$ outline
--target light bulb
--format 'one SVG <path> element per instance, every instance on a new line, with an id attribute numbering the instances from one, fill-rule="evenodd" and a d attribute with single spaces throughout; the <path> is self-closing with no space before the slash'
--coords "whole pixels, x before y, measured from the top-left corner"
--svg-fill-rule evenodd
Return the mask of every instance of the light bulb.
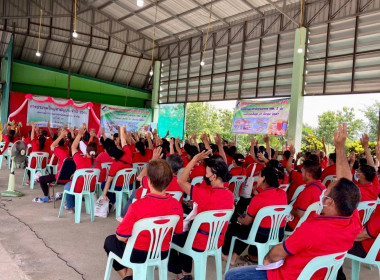
<path id="1" fill-rule="evenodd" d="M 300 46 L 298 49 L 298 53 L 301 54 L 303 51 L 302 47 Z"/>
<path id="2" fill-rule="evenodd" d="M 163 89 L 160 85 L 160 91 L 164 90 Z"/>
<path id="3" fill-rule="evenodd" d="M 308 70 L 306 70 L 305 72 L 306 76 L 308 74 Z"/>
<path id="4" fill-rule="evenodd" d="M 143 7 L 144 5 L 144 1 L 142 0 L 137 0 L 137 6 L 139 7 Z"/>
<path id="5" fill-rule="evenodd" d="M 41 54 L 38 50 L 36 53 L 37 58 L 38 57 L 42 56 L 41 55 Z"/>
<path id="6" fill-rule="evenodd" d="M 152 70 L 149 72 L 150 76 L 153 76 L 154 72 L 153 74 L 153 70 Z"/>
<path id="7" fill-rule="evenodd" d="M 78 34 L 75 29 L 74 32 L 72 34 L 73 37 L 76 38 L 78 37 Z"/>
<path id="8" fill-rule="evenodd" d="M 202 60 L 200 63 L 201 66 L 204 66 L 205 64 L 206 63 Z"/>

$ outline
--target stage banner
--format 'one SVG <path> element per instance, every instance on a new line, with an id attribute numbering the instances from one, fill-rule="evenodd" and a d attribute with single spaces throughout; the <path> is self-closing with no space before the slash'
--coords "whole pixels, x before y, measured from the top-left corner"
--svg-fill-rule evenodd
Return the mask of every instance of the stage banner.
<path id="1" fill-rule="evenodd" d="M 52 102 L 47 102 L 43 103 L 30 99 L 28 102 L 28 108 L 27 121 L 28 123 L 35 122 L 37 126 L 46 127 L 49 120 L 51 128 L 64 127 L 62 126 L 68 125 L 68 127 L 80 127 L 84 123 L 88 124 L 89 114 L 89 109 L 88 107 L 80 109 L 77 109 L 71 105 L 63 106 L 58 103 L 61 99 L 54 99 L 58 102 L 55 104 Z"/>
<path id="2" fill-rule="evenodd" d="M 185 107 L 183 103 L 179 103 L 177 104 L 160 104 L 159 111 L 158 128 L 158 134 L 160 137 L 164 137 L 168 131 L 170 132 L 169 137 L 174 137 L 174 138 L 178 137 L 182 140 L 184 136 L 184 129 L 185 111 Z"/>
<path id="3" fill-rule="evenodd" d="M 117 133 L 117 126 L 121 126 L 125 124 L 128 131 L 138 132 L 139 130 L 144 128 L 144 126 L 149 126 L 152 120 L 152 110 L 145 108 L 124 107 L 109 105 L 101 104 L 101 127 L 105 129 L 106 135 L 109 135 L 111 126 L 113 129 L 113 133 Z"/>
<path id="4" fill-rule="evenodd" d="M 232 133 L 257 134 L 264 134 L 284 136 L 287 130 L 290 107 L 290 98 L 285 98 L 281 99 L 260 101 L 253 101 L 247 100 L 237 101 L 234 116 L 233 118 Z"/>

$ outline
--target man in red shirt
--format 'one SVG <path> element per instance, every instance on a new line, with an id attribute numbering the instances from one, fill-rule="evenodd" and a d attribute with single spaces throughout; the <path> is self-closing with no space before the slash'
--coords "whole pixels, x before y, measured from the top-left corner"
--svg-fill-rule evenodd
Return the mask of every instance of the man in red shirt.
<path id="1" fill-rule="evenodd" d="M 284 152 L 282 156 L 282 160 L 280 162 L 284 168 L 285 166 L 286 168 L 289 159 L 291 155 L 291 152 L 288 150 L 284 151 Z"/>
<path id="2" fill-rule="evenodd" d="M 256 270 L 255 266 L 233 269 L 227 272 L 225 280 L 240 279 L 251 279 L 290 280 L 297 279 L 305 266 L 315 257 L 347 251 L 351 248 L 356 237 L 361 230 L 361 223 L 356 209 L 360 199 L 360 192 L 355 184 L 351 180 L 351 172 L 345 154 L 345 142 L 347 135 L 347 129 L 345 124 L 343 127 L 339 126 L 339 130 L 335 132 L 334 143 L 336 147 L 337 159 L 337 181 L 329 185 L 328 189 L 320 198 L 320 202 L 323 207 L 323 214 L 311 217 L 307 220 L 291 235 L 282 243 L 273 247 L 264 259 L 264 265 L 268 265 L 284 259 L 284 264 L 279 268 L 271 270 Z M 321 270 L 312 275 L 311 279 L 323 279 L 327 270 Z"/>
<path id="3" fill-rule="evenodd" d="M 179 220 L 175 228 L 175 234 L 179 234 L 183 232 L 183 211 L 179 202 L 165 192 L 172 179 L 172 173 L 170 165 L 164 160 L 159 159 L 149 162 L 147 170 L 148 182 L 150 193 L 143 198 L 130 205 L 126 215 L 116 230 L 116 234 L 108 236 L 105 241 L 104 246 L 107 256 L 111 251 L 122 259 L 129 236 L 131 237 L 135 223 L 144 218 L 159 217 L 171 215 L 175 215 L 179 216 Z M 150 243 L 152 238 L 149 233 L 145 231 L 140 234 L 135 244 L 130 257 L 131 262 L 140 263 L 144 263 L 148 255 Z M 123 266 L 114 260 L 113 267 L 124 280 L 128 280 L 132 279 L 132 270 Z M 165 258 L 168 256 L 171 238 L 171 231 L 166 236 L 162 244 L 161 258 Z"/>
<path id="4" fill-rule="evenodd" d="M 322 171 L 321 179 L 322 183 L 326 177 L 332 175 L 336 175 L 336 153 L 331 153 L 329 156 L 329 166 Z M 326 182 L 326 188 L 331 182 L 332 181 L 327 181 L 329 182 Z"/>

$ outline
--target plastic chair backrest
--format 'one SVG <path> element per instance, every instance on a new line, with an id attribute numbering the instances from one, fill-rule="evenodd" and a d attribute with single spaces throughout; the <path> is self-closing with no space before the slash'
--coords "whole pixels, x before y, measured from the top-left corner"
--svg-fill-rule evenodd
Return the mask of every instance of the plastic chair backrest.
<path id="1" fill-rule="evenodd" d="M 129 189 L 130 182 L 132 177 L 134 177 L 133 184 L 133 190 L 135 190 L 135 186 L 136 174 L 137 170 L 133 168 L 126 168 L 118 171 L 112 181 L 111 188 L 110 186 L 110 191 L 114 192 L 115 190 L 116 184 L 119 178 L 119 177 L 123 177 L 123 183 L 122 190 L 125 191 L 130 192 L 130 187 Z"/>
<path id="2" fill-rule="evenodd" d="M 315 272 L 323 268 L 327 268 L 326 276 L 325 276 L 324 280 L 335 280 L 339 269 L 343 263 L 345 258 L 346 252 L 340 252 L 342 253 L 337 253 L 313 258 L 304 268 L 301 273 L 296 280 L 307 280 L 311 279 Z"/>
<path id="3" fill-rule="evenodd" d="M 363 211 L 364 213 L 362 220 L 362 225 L 364 225 L 369 219 L 376 208 L 377 204 L 377 200 L 373 200 L 375 201 L 366 201 L 360 202 L 357 208 L 358 212 Z"/>
<path id="4" fill-rule="evenodd" d="M 33 169 L 42 169 L 46 168 L 47 162 L 49 155 L 48 153 L 42 152 L 32 152 L 29 157 L 29 164 L 31 163 L 33 158 L 35 158 L 36 164 L 35 168 Z M 43 166 L 44 159 L 46 159 L 45 164 L 45 166 Z"/>
<path id="5" fill-rule="evenodd" d="M 286 193 L 288 189 L 290 185 L 291 184 L 280 184 L 279 188 L 285 191 Z"/>
<path id="6" fill-rule="evenodd" d="M 239 199 L 239 191 L 241 187 L 241 185 L 245 182 L 246 178 L 246 176 L 233 176 L 229 182 L 229 186 L 230 185 L 234 183 L 235 185 L 234 190 L 234 194 L 235 200 L 238 199 Z"/>
<path id="7" fill-rule="evenodd" d="M 201 184 L 203 181 L 203 177 L 201 176 L 197 176 L 199 177 L 194 177 L 191 182 L 191 185 L 194 186 L 198 184 Z"/>
<path id="8" fill-rule="evenodd" d="M 75 171 L 73 179 L 71 185 L 70 192 L 74 193 L 74 189 L 78 178 L 82 177 L 84 180 L 83 184 L 82 193 L 90 193 L 91 191 L 91 183 L 94 182 L 94 190 L 100 174 L 100 170 L 98 169 L 91 168 L 89 169 L 80 169 Z"/>
<path id="9" fill-rule="evenodd" d="M 305 184 L 298 186 L 298 187 L 294 193 L 290 203 L 289 205 L 293 205 L 297 198 L 300 193 L 305 189 L 306 185 Z"/>
<path id="10" fill-rule="evenodd" d="M 328 175 L 330 176 L 326 176 L 322 183 L 323 183 L 325 186 L 328 181 L 329 183 L 329 184 L 337 180 L 336 175 Z"/>
<path id="11" fill-rule="evenodd" d="M 320 214 L 322 211 L 323 210 L 319 202 L 315 202 L 310 205 L 309 205 L 304 214 L 299 220 L 294 230 L 300 226 L 310 215 L 313 212 L 317 212 L 315 213 Z"/>
<path id="12" fill-rule="evenodd" d="M 54 153 L 53 153 L 48 164 L 48 165 L 52 166 L 55 164 L 53 164 L 55 157 Z"/>
<path id="13" fill-rule="evenodd" d="M 101 168 L 106 170 L 106 177 L 108 177 L 108 174 L 112 164 L 112 162 L 104 162 L 106 163 L 101 163 Z"/>
<path id="14" fill-rule="evenodd" d="M 30 155 L 30 154 L 32 151 L 32 145 L 30 144 L 27 145 L 26 156 Z"/>
<path id="15" fill-rule="evenodd" d="M 256 235 L 263 219 L 270 216 L 271 224 L 270 231 L 268 235 L 268 240 L 266 243 L 270 245 L 273 244 L 278 244 L 279 240 L 280 227 L 283 221 L 290 215 L 290 211 L 292 210 L 292 206 L 288 205 L 277 205 L 273 206 L 269 206 L 261 208 L 257 214 L 255 218 L 250 232 L 247 240 L 255 241 Z"/>
<path id="16" fill-rule="evenodd" d="M 183 192 L 179 191 L 166 191 L 167 194 L 169 194 L 177 200 L 180 201 L 183 195 Z"/>
<path id="17" fill-rule="evenodd" d="M 130 256 L 133 249 L 135 243 L 138 238 L 139 234 L 144 231 L 148 231 L 151 237 L 149 246 L 148 255 L 146 261 L 147 266 L 152 262 L 161 262 L 161 250 L 162 244 L 167 234 L 171 233 L 173 235 L 175 226 L 179 220 L 179 215 L 173 215 L 169 216 L 156 217 L 143 219 L 138 221 L 134 224 L 131 237 L 129 237 L 124 252 L 122 259 L 123 261 L 123 265 L 130 264 Z"/>
<path id="18" fill-rule="evenodd" d="M 228 171 L 230 171 L 234 166 L 235 165 L 231 164 L 228 166 Z"/>
<path id="19" fill-rule="evenodd" d="M 380 261 L 376 261 L 376 258 L 380 250 L 380 234 L 379 234 L 376 239 L 375 241 L 372 245 L 369 251 L 368 252 L 364 262 L 368 263 L 372 263 L 374 264 L 375 262 L 380 263 Z"/>
<path id="20" fill-rule="evenodd" d="M 200 226 L 203 224 L 209 224 L 209 231 L 207 243 L 206 248 L 204 252 L 210 251 L 218 249 L 218 243 L 219 237 L 224 227 L 229 221 L 233 213 L 233 210 L 215 210 L 211 211 L 207 211 L 197 214 L 193 222 L 184 246 L 184 250 L 192 251 L 192 245 Z"/>
<path id="21" fill-rule="evenodd" d="M 136 176 L 140 176 L 139 175 L 144 168 L 146 167 L 147 163 L 143 162 L 138 162 L 140 163 L 133 163 L 133 168 L 137 170 L 136 175 Z"/>

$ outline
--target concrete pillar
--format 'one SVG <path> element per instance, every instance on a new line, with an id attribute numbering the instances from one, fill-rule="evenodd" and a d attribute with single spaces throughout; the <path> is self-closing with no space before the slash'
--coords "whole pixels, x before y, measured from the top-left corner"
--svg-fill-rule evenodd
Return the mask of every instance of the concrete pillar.
<path id="1" fill-rule="evenodd" d="M 289 121 L 288 130 L 288 139 L 289 143 L 294 145 L 297 152 L 301 149 L 302 130 L 303 122 L 303 111 L 304 99 L 302 91 L 303 87 L 304 79 L 304 61 L 306 53 L 305 45 L 306 39 L 307 29 L 303 27 L 296 30 L 295 34 L 294 49 L 293 69 L 292 74 L 292 79 L 290 109 Z M 299 53 L 299 48 L 301 48 L 303 52 Z"/>
<path id="2" fill-rule="evenodd" d="M 153 112 L 153 117 L 152 121 L 156 123 L 158 123 L 159 111 L 159 103 L 158 105 L 159 99 L 160 80 L 161 74 L 161 61 L 156 61 L 154 65 L 153 87 L 152 92 L 152 97 L 151 108 Z"/>

